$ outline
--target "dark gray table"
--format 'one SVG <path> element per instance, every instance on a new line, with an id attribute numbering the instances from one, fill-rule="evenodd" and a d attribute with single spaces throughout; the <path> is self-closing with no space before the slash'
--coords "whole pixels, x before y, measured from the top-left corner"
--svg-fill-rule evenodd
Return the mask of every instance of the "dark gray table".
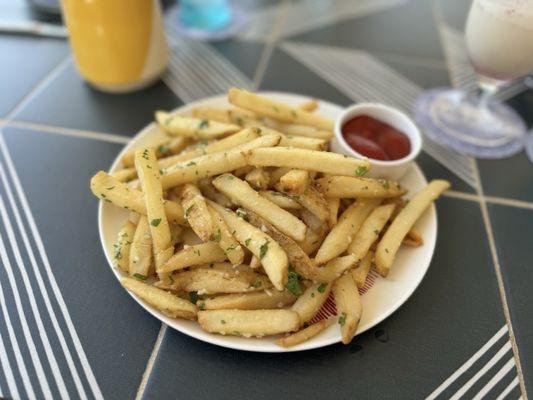
<path id="1" fill-rule="evenodd" d="M 193 100 L 224 92 L 229 86 L 238 85 L 252 89 L 289 91 L 314 96 L 344 105 L 363 100 L 386 101 L 408 111 L 420 91 L 437 86 L 471 84 L 458 30 L 435 23 L 428 0 L 306 0 L 298 1 L 242 1 L 250 10 L 252 23 L 240 38 L 211 45 L 174 38 L 172 66 L 161 82 L 139 93 L 112 96 L 92 90 L 77 75 L 67 43 L 60 40 L 0 35 L 0 115 L 2 122 L 0 141 L 0 398 L 204 399 L 258 399 L 449 398 L 453 396 L 519 399 L 533 394 L 533 279 L 531 241 L 533 234 L 533 170 L 523 153 L 498 161 L 475 160 L 454 153 L 428 141 L 418 161 L 428 178 L 449 178 L 454 188 L 438 201 L 439 229 L 436 251 L 429 272 L 413 296 L 397 312 L 375 328 L 357 337 L 350 346 L 335 345 L 312 351 L 287 354 L 256 354 L 224 349 L 192 339 L 162 325 L 136 304 L 118 284 L 104 258 L 96 226 L 97 201 L 88 191 L 88 180 L 95 171 L 107 168 L 123 145 L 151 119 L 154 108 L 170 109 Z M 533 122 L 533 94 L 517 83 L 505 94 L 528 122 Z M 464 20 L 467 3 L 449 9 Z M 195 66 L 199 59 L 203 64 L 201 73 Z"/>

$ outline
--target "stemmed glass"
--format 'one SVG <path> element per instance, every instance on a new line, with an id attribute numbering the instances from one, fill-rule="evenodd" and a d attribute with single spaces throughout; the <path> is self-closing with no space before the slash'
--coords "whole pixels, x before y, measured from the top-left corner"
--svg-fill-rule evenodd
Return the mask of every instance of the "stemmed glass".
<path id="1" fill-rule="evenodd" d="M 525 124 L 515 111 L 505 104 L 496 100 L 493 95 L 503 84 L 533 72 L 533 0 L 473 0 L 468 16 L 465 29 L 466 45 L 469 57 L 477 76 L 479 93 L 473 94 L 455 89 L 437 89 L 426 92 L 416 101 L 414 113 L 418 123 L 424 127 L 427 135 L 431 138 L 456 150 L 476 157 L 499 158 L 514 154 L 523 148 L 526 131 Z M 447 3 L 442 2 L 441 7 L 445 7 Z"/>

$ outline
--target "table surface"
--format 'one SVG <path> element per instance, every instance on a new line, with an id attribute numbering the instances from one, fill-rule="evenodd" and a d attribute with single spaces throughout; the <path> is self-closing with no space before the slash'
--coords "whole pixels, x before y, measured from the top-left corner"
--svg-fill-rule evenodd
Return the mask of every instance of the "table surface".
<path id="1" fill-rule="evenodd" d="M 0 114 L 1 122 L 0 147 L 0 398 L 66 398 L 147 399 L 180 398 L 252 399 L 445 398 L 455 396 L 515 399 L 533 396 L 533 276 L 530 245 L 533 234 L 533 174 L 524 152 L 503 160 L 477 160 L 457 154 L 427 140 L 418 162 L 428 178 L 447 178 L 454 188 L 438 201 L 439 229 L 437 246 L 429 271 L 414 295 L 393 315 L 349 344 L 290 354 L 256 354 L 220 348 L 186 336 L 164 326 L 135 303 L 118 284 L 104 258 L 97 229 L 97 200 L 89 193 L 88 180 L 97 170 L 107 169 L 124 144 L 152 119 L 154 109 L 170 109 L 200 98 L 225 92 L 230 86 L 301 93 L 344 105 L 367 100 L 383 101 L 409 111 L 420 91 L 438 86 L 469 86 L 473 82 L 459 29 L 434 20 L 429 0 L 305 0 L 297 1 L 243 1 L 251 19 L 248 29 L 235 39 L 210 45 L 177 38 L 169 27 L 172 62 L 162 81 L 144 91 L 126 95 L 108 95 L 89 88 L 77 73 L 67 43 L 62 40 L 8 35 L 0 35 Z M 533 93 L 519 82 L 502 93 L 531 125 L 533 117 Z M 463 2 L 449 9 L 457 20 L 465 19 L 467 5 Z"/>

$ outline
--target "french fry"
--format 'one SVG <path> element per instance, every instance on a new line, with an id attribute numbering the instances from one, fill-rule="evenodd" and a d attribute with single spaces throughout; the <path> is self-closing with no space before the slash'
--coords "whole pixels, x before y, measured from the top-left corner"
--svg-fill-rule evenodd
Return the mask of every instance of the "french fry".
<path id="1" fill-rule="evenodd" d="M 198 321 L 203 330 L 210 332 L 248 337 L 255 336 L 261 337 L 268 335 L 272 335 L 294 331 L 298 329 L 299 325 L 298 315 L 294 311 L 277 309 L 275 310 L 208 310 L 198 312 Z"/>
<path id="2" fill-rule="evenodd" d="M 254 112 L 262 116 L 266 116 L 274 119 L 280 121 L 304 125 L 332 131 L 334 126 L 334 121 L 272 100 L 257 94 L 234 88 L 229 90 L 228 97 L 229 102 L 234 105 Z"/>
<path id="3" fill-rule="evenodd" d="M 194 319 L 196 316 L 196 306 L 188 301 L 184 300 L 169 292 L 147 284 L 136 279 L 130 278 L 122 278 L 121 282 L 124 287 L 166 315 L 173 318 L 179 318 Z"/>
<path id="4" fill-rule="evenodd" d="M 265 169 L 261 168 L 254 168 L 246 174 L 245 179 L 253 188 L 259 190 L 267 188 L 270 181 L 270 177 L 268 173 Z"/>
<path id="5" fill-rule="evenodd" d="M 137 173 L 135 169 L 136 168 L 125 168 L 112 173 L 111 175 L 116 179 L 121 182 L 126 182 L 136 178 L 137 177 Z"/>
<path id="6" fill-rule="evenodd" d="M 310 186 L 302 195 L 293 196 L 293 200 L 294 199 L 303 207 L 308 210 L 318 218 L 322 221 L 326 221 L 329 216 L 329 211 L 327 202 L 323 195 L 313 187 Z"/>
<path id="7" fill-rule="evenodd" d="M 190 142 L 188 138 L 184 137 L 178 137 L 170 138 L 166 137 L 146 147 L 153 149 L 158 159 L 177 153 L 183 150 Z M 121 159 L 123 167 L 129 167 L 134 166 L 134 156 L 136 149 L 128 151 Z"/>
<path id="8" fill-rule="evenodd" d="M 183 227 L 176 224 L 169 224 L 170 231 L 171 235 L 171 242 L 173 246 L 176 246 L 177 244 L 182 242 L 182 239 Z"/>
<path id="9" fill-rule="evenodd" d="M 128 272 L 129 268 L 129 262 L 131 243 L 132 245 L 136 227 L 136 225 L 131 222 L 132 221 L 127 220 L 119 232 L 117 236 L 116 242 L 113 246 L 113 258 L 117 266 L 123 270 L 123 271 Z"/>
<path id="10" fill-rule="evenodd" d="M 304 240 L 306 227 L 305 224 L 293 215 L 261 196 L 245 182 L 230 174 L 222 174 L 213 181 L 213 185 L 220 191 L 228 196 L 234 202 L 256 213 L 269 222 L 283 233 L 291 237 L 296 240 Z"/>
<path id="11" fill-rule="evenodd" d="M 292 238 L 282 233 L 269 223 L 258 215 L 250 211 L 247 212 L 248 221 L 253 225 L 261 229 L 275 240 L 281 246 L 288 256 L 289 262 L 295 269 L 298 274 L 308 279 L 315 280 L 317 267 L 314 263 Z"/>
<path id="12" fill-rule="evenodd" d="M 334 282 L 332 290 L 334 295 L 339 317 L 338 321 L 340 326 L 342 341 L 345 344 L 349 344 L 355 335 L 362 313 L 362 307 L 359 293 L 356 285 L 351 275 L 343 275 Z"/>
<path id="13" fill-rule="evenodd" d="M 171 288 L 175 290 L 183 290 L 188 292 L 195 291 L 199 294 L 234 293 L 238 293 L 262 290 L 269 287 L 270 284 L 266 276 L 252 272 L 245 273 L 240 271 L 230 272 L 225 270 L 211 269 L 207 266 L 204 268 L 195 268 L 188 271 L 183 271 L 172 274 L 172 281 Z"/>
<path id="14" fill-rule="evenodd" d="M 286 290 L 284 291 L 277 291 L 273 290 L 268 292 L 264 291 L 245 293 L 222 295 L 199 301 L 199 308 L 208 310 L 227 309 L 246 309 L 250 310 L 261 309 L 271 309 L 282 308 L 295 302 L 296 297 Z"/>
<path id="15" fill-rule="evenodd" d="M 300 327 L 311 320 L 321 308 L 327 299 L 330 293 L 332 285 L 327 283 L 315 283 L 307 288 L 301 296 L 296 301 L 292 306 L 291 309 L 297 313 L 300 319 Z"/>
<path id="16" fill-rule="evenodd" d="M 283 135 L 280 142 L 280 146 L 287 147 L 292 147 L 296 148 L 312 150 L 321 151 L 326 150 L 328 144 L 327 140 L 318 138 L 311 138 L 302 136 L 288 135 Z"/>
<path id="17" fill-rule="evenodd" d="M 209 177 L 234 170 L 247 165 L 247 161 L 246 157 L 243 153 L 254 148 L 264 146 L 276 146 L 279 142 L 281 136 L 269 135 L 265 135 L 249 142 L 235 147 L 233 150 L 224 151 L 205 155 L 191 160 L 178 163 L 171 167 L 163 170 L 162 183 L 165 189 L 189 182 L 193 182 L 203 178 Z"/>
<path id="18" fill-rule="evenodd" d="M 215 233 L 215 226 L 209 213 L 205 199 L 196 185 L 192 184 L 185 184 L 182 189 L 181 196 L 181 202 L 184 212 L 185 217 L 193 230 L 204 242 L 211 240 L 213 240 Z"/>
<path id="19" fill-rule="evenodd" d="M 191 246 L 187 246 L 173 255 L 164 265 L 157 269 L 157 273 L 167 273 L 192 266 L 225 261 L 227 257 L 225 253 L 220 248 L 216 242 L 208 242 Z"/>
<path id="20" fill-rule="evenodd" d="M 406 191 L 398 183 L 390 181 L 354 177 L 340 176 L 332 176 L 321 178 L 316 181 L 317 188 L 327 197 L 350 198 L 384 198 L 397 197 L 403 195 Z"/>
<path id="21" fill-rule="evenodd" d="M 245 110 L 232 108 L 220 108 L 202 107 L 198 107 L 192 110 L 192 116 L 199 119 L 212 120 L 219 122 L 238 125 L 242 127 L 247 126 L 252 121 L 258 124 L 257 117 L 254 113 Z"/>
<path id="22" fill-rule="evenodd" d="M 340 199 L 338 198 L 328 198 L 326 199 L 328 210 L 328 224 L 330 229 L 331 229 L 337 224 L 339 208 L 340 206 Z"/>
<path id="23" fill-rule="evenodd" d="M 280 191 L 293 195 L 300 195 L 305 193 L 308 188 L 310 184 L 310 179 L 308 171 L 302 170 L 292 170 L 281 176 L 278 185 Z"/>
<path id="24" fill-rule="evenodd" d="M 292 347 L 296 345 L 300 344 L 314 337 L 332 325 L 335 321 L 332 317 L 327 319 L 321 320 L 293 334 L 281 338 L 276 340 L 276 344 L 282 347 Z"/>
<path id="25" fill-rule="evenodd" d="M 326 140 L 330 140 L 333 136 L 333 132 L 326 130 L 318 130 L 314 128 L 306 126 L 301 125 L 289 124 L 285 124 L 279 123 L 273 128 L 286 135 L 290 135 L 297 136 L 320 139 Z"/>
<path id="26" fill-rule="evenodd" d="M 284 193 L 273 191 L 268 190 L 264 190 L 259 192 L 260 195 L 264 197 L 268 200 L 282 208 L 286 209 L 290 209 L 297 210 L 301 208 L 301 205 L 296 201 Z"/>
<path id="27" fill-rule="evenodd" d="M 279 244 L 268 235 L 259 229 L 245 221 L 245 219 L 211 201 L 210 204 L 224 220 L 236 239 L 256 256 L 260 259 L 262 265 L 270 280 L 275 288 L 282 291 L 287 281 L 288 271 L 288 259 L 286 254 Z"/>
<path id="28" fill-rule="evenodd" d="M 273 187 L 278 183 L 280 178 L 284 175 L 291 170 L 291 168 L 283 167 L 279 168 L 277 168 L 271 169 L 270 174 L 270 181 L 269 186 Z"/>
<path id="29" fill-rule="evenodd" d="M 253 269 L 257 269 L 261 267 L 261 263 L 260 259 L 256 256 L 252 254 L 250 261 L 250 267 Z"/>
<path id="30" fill-rule="evenodd" d="M 418 230 L 413 226 L 409 231 L 404 238 L 402 242 L 402 244 L 410 247 L 418 247 L 424 244 L 423 238 Z"/>
<path id="31" fill-rule="evenodd" d="M 157 122 L 161 128 L 171 135 L 178 136 L 183 136 L 195 139 L 211 139 L 231 134 L 239 131 L 242 127 L 232 124 L 228 124 L 202 119 L 192 118 L 175 115 L 162 111 L 157 111 L 155 115 Z"/>
<path id="32" fill-rule="evenodd" d="M 352 268 L 356 265 L 357 261 L 356 257 L 352 254 L 349 255 L 338 257 L 330 261 L 322 267 L 319 267 L 316 276 L 316 281 L 327 282 L 332 282 L 340 276 L 346 271 Z"/>
<path id="33" fill-rule="evenodd" d="M 129 262 L 129 266 L 128 270 L 130 275 L 141 279 L 145 279 L 150 275 L 153 255 L 152 246 L 152 238 L 150 234 L 150 230 L 147 217 L 143 215 L 138 222 L 130 249 Z"/>
<path id="34" fill-rule="evenodd" d="M 299 212 L 302 218 L 308 227 L 306 232 L 306 236 L 303 241 L 299 241 L 298 244 L 306 254 L 311 255 L 319 248 L 327 234 L 328 230 L 327 226 L 319 219 L 313 214 L 307 210 L 304 209 Z"/>
<path id="35" fill-rule="evenodd" d="M 360 261 L 358 266 L 351 271 L 352 276 L 358 288 L 362 288 L 364 285 L 369 272 L 372 265 L 372 261 L 374 257 L 374 252 L 368 251 L 362 260 Z"/>
<path id="36" fill-rule="evenodd" d="M 377 238 L 378 238 L 380 233 L 394 211 L 395 205 L 393 204 L 385 204 L 374 209 L 369 215 L 363 223 L 350 244 L 347 251 L 356 256 L 357 262 L 361 261 Z"/>
<path id="37" fill-rule="evenodd" d="M 339 154 L 321 151 L 284 147 L 257 148 L 250 150 L 246 153 L 246 157 L 249 164 L 258 167 L 264 167 L 268 166 L 279 167 L 285 167 L 320 172 L 328 174 L 337 175 L 354 176 L 362 169 L 368 170 L 370 165 L 367 159 L 360 160 Z M 336 197 L 343 197 L 329 194 L 327 196 Z"/>
<path id="38" fill-rule="evenodd" d="M 366 199 L 355 202 L 342 213 L 336 226 L 329 232 L 317 253 L 314 260 L 318 264 L 322 264 L 343 253 L 348 247 L 361 226 L 372 210 L 379 205 L 381 199 Z"/>
<path id="39" fill-rule="evenodd" d="M 316 99 L 312 99 L 308 101 L 299 105 L 299 108 L 304 111 L 310 112 L 314 112 L 319 106 L 318 102 Z"/>
<path id="40" fill-rule="evenodd" d="M 214 240 L 226 255 L 229 261 L 233 264 L 242 264 L 244 257 L 244 251 L 242 247 L 232 235 L 223 219 L 220 216 L 211 206 L 208 206 L 208 210 L 215 227 L 215 231 Z"/>
<path id="41" fill-rule="evenodd" d="M 217 190 L 212 184 L 212 178 L 206 178 L 198 181 L 197 185 L 205 198 L 215 202 L 219 204 L 224 207 L 230 208 L 236 205 L 226 196 Z"/>
<path id="42" fill-rule="evenodd" d="M 163 198 L 163 194 L 157 162 L 154 151 L 150 149 L 141 149 L 136 151 L 135 156 L 135 164 L 145 199 L 147 214 L 152 240 L 152 247 L 154 254 L 154 258 L 156 269 L 158 269 L 165 264 L 172 255 L 174 250 L 171 240 L 169 225 L 165 212 Z"/>
<path id="43" fill-rule="evenodd" d="M 443 180 L 433 180 L 427 186 L 412 197 L 409 202 L 393 221 L 378 244 L 375 256 L 376 269 L 379 274 L 383 276 L 387 276 L 394 261 L 397 252 L 404 238 L 407 233 L 418 219 L 430 205 L 434 201 L 446 190 L 450 187 L 450 182 Z"/>
<path id="44" fill-rule="evenodd" d="M 101 171 L 93 176 L 90 183 L 91 189 L 94 195 L 119 207 L 136 212 L 143 215 L 147 215 L 147 211 L 143 193 L 138 190 L 128 188 L 126 184 L 122 183 L 104 171 Z M 180 224 L 184 224 L 185 220 L 183 211 L 180 205 L 169 200 L 164 200 L 164 208 L 168 221 Z"/>

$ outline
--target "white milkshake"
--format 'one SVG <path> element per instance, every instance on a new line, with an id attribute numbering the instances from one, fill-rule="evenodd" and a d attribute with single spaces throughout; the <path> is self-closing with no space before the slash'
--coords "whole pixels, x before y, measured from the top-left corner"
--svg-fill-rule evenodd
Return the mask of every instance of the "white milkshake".
<path id="1" fill-rule="evenodd" d="M 533 72 L 533 0 L 474 0 L 469 15 L 466 28 L 466 42 L 471 60 L 478 73 L 499 80 L 511 80 Z"/>

